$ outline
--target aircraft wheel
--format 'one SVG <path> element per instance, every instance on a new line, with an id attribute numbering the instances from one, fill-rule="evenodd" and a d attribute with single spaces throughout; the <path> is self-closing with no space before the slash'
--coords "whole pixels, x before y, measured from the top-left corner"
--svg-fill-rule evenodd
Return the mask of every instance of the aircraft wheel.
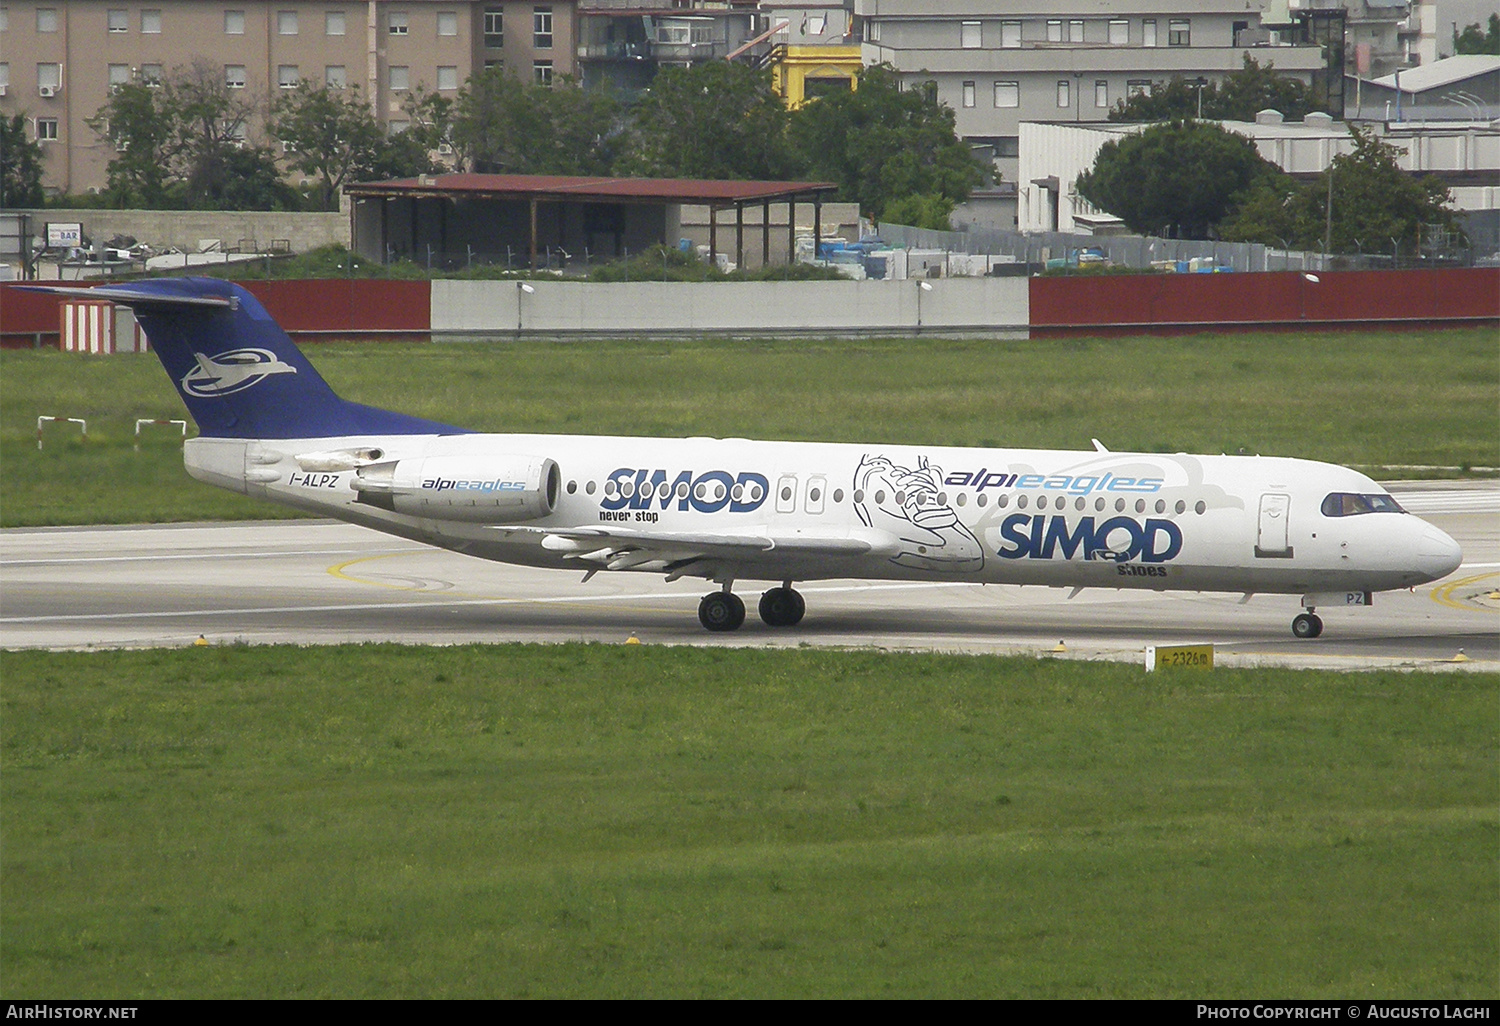
<path id="1" fill-rule="evenodd" d="M 800 622 L 805 612 L 805 600 L 795 589 L 778 587 L 771 589 L 764 593 L 760 600 L 759 611 L 760 616 L 767 625 L 774 627 L 790 627 Z"/>
<path id="2" fill-rule="evenodd" d="M 1303 613 L 1294 618 L 1292 625 L 1292 631 L 1295 637 L 1302 639 L 1314 639 L 1320 636 L 1324 626 L 1320 617 L 1310 613 Z"/>
<path id="3" fill-rule="evenodd" d="M 698 615 L 702 626 L 710 631 L 720 632 L 737 630 L 745 620 L 745 607 L 743 601 L 732 593 L 720 591 L 707 594 L 700 602 Z"/>

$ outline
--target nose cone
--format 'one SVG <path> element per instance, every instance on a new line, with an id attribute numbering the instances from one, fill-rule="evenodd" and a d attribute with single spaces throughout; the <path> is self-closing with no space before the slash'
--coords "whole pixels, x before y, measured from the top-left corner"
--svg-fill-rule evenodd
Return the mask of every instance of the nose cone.
<path id="1" fill-rule="evenodd" d="M 1427 576 L 1428 580 L 1438 580 L 1452 573 L 1462 564 L 1462 553 L 1460 547 L 1451 537 L 1441 530 L 1431 525 L 1425 525 L 1417 549 L 1417 566 Z"/>

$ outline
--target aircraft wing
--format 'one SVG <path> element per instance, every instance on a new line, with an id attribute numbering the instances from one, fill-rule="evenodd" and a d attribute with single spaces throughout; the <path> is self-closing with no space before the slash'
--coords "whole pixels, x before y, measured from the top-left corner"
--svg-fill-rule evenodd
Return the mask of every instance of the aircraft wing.
<path id="1" fill-rule="evenodd" d="M 686 532 L 657 532 L 624 527 L 602 526 L 598 527 L 549 529 L 524 527 L 494 527 L 507 536 L 539 536 L 542 547 L 590 565 L 590 569 L 657 569 L 673 578 L 689 573 L 689 568 L 716 562 L 769 562 L 785 556 L 808 558 L 853 557 L 886 550 L 899 551 L 898 539 L 868 529 L 857 534 Z"/>

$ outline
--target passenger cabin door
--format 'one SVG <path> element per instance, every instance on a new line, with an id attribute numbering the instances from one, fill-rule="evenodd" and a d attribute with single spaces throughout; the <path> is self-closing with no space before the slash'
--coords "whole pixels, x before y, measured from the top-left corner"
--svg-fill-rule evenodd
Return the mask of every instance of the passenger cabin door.
<path id="1" fill-rule="evenodd" d="M 1284 494 L 1268 493 L 1261 497 L 1259 515 L 1258 532 L 1255 555 L 1260 558 L 1293 558 L 1293 549 L 1290 544 L 1288 522 L 1289 518 L 1290 496 Z"/>

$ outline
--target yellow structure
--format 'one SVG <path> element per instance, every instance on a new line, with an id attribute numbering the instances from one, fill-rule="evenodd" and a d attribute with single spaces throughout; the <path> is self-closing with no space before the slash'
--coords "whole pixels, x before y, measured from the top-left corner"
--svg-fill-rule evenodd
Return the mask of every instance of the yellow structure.
<path id="1" fill-rule="evenodd" d="M 854 90 L 857 86 L 857 77 L 861 67 L 861 46 L 855 45 L 788 45 L 773 66 L 773 86 L 784 98 L 789 109 L 796 109 L 809 100 L 833 91 Z"/>

